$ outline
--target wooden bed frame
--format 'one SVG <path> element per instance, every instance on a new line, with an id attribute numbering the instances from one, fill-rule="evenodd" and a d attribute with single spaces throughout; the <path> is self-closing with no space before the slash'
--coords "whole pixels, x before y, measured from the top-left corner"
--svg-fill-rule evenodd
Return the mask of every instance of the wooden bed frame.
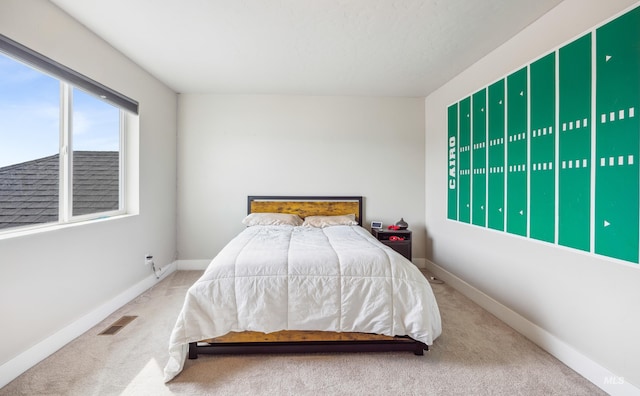
<path id="1" fill-rule="evenodd" d="M 428 346 L 409 337 L 392 337 L 383 335 L 363 333 L 344 333 L 320 331 L 292 331 L 287 330 L 273 333 L 248 332 L 230 333 L 218 338 L 189 343 L 189 359 L 197 359 L 199 354 L 287 353 L 334 352 L 372 352 L 405 351 L 412 352 L 416 355 L 423 355 Z M 362 226 L 363 212 L 363 197 L 359 196 L 249 196 L 247 213 L 286 213 L 297 214 L 301 217 L 316 215 L 338 215 L 355 214 L 358 224 Z"/>

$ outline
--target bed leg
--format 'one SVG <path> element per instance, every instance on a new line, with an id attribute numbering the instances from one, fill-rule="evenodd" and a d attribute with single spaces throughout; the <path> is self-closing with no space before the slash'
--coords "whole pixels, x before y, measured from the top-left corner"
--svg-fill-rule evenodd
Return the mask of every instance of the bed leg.
<path id="1" fill-rule="evenodd" d="M 193 343 L 189 343 L 189 347 L 188 358 L 191 359 L 196 359 L 198 358 L 197 347 L 197 342 L 191 342 Z"/>

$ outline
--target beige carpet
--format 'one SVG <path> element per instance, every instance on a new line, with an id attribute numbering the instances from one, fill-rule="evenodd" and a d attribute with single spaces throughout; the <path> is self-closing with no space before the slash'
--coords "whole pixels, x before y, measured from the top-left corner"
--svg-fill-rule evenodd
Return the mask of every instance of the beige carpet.
<path id="1" fill-rule="evenodd" d="M 162 370 L 166 361 L 169 335 L 182 304 L 186 289 L 201 275 L 201 271 L 178 271 L 112 315 L 102 323 L 83 335 L 0 390 L 0 395 L 255 395 L 559 395 L 596 395 L 605 393 L 446 284 L 432 284 L 440 307 L 443 320 L 443 334 L 423 357 L 407 353 L 205 356 L 193 361 L 187 360 L 184 371 L 169 384 L 162 382 Z M 137 319 L 113 336 L 96 335 L 124 315 L 138 315 Z"/>

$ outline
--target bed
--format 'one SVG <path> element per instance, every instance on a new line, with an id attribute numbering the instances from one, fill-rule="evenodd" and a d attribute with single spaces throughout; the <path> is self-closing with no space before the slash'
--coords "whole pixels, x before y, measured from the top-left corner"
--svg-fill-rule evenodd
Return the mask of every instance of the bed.
<path id="1" fill-rule="evenodd" d="M 171 335 L 168 361 L 164 371 L 166 381 L 173 379 L 182 370 L 187 355 L 191 360 L 203 353 L 252 353 L 409 351 L 421 356 L 441 333 L 441 319 L 436 301 L 428 281 L 413 264 L 401 255 L 378 241 L 362 227 L 363 197 L 249 196 L 247 206 L 247 217 L 242 221 L 247 227 L 228 243 L 211 262 L 200 279 L 188 290 L 184 304 Z"/>

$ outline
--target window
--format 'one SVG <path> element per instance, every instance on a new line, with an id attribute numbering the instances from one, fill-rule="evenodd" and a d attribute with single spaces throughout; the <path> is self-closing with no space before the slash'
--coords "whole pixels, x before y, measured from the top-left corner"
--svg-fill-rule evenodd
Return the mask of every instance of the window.
<path id="1" fill-rule="evenodd" d="M 59 193 L 59 122 L 60 83 L 55 79 L 31 69 L 15 61 L 0 54 L 0 230 L 6 228 L 58 221 Z"/>
<path id="2" fill-rule="evenodd" d="M 124 111 L 136 113 L 138 103 L 0 35 L 0 233 L 20 227 L 32 227 L 37 225 L 67 223 L 124 213 Z"/>
<path id="3" fill-rule="evenodd" d="M 105 212 L 120 209 L 120 175 L 120 141 L 121 131 L 120 110 L 116 107 L 97 99 L 75 87 L 72 91 L 72 135 L 70 147 L 73 147 L 72 164 L 73 173 L 72 182 L 72 215 L 77 216 Z"/>

